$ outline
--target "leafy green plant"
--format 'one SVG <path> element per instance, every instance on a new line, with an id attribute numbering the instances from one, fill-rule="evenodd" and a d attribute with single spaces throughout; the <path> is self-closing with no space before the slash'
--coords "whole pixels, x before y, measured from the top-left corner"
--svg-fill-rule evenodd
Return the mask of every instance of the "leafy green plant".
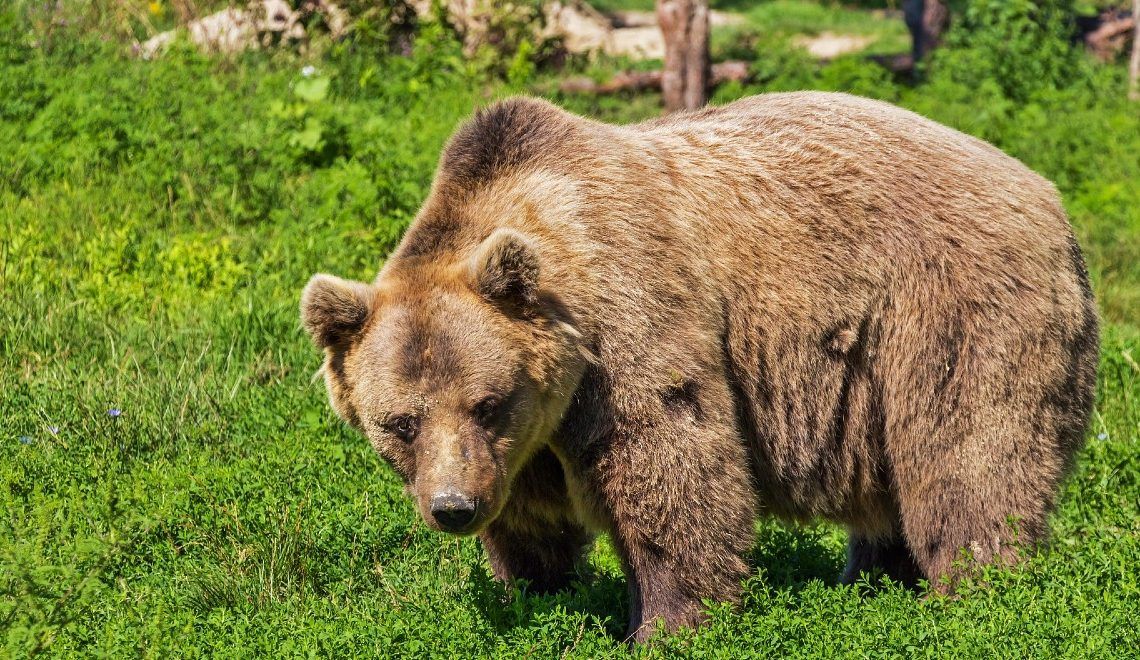
<path id="1" fill-rule="evenodd" d="M 994 83 L 1004 96 L 1022 104 L 1043 90 L 1064 88 L 1081 82 L 1088 74 L 1085 58 L 1070 43 L 1076 11 L 1071 0 L 970 0 L 954 18 L 945 48 L 936 51 L 933 66 L 941 75 L 950 77 L 968 87 L 976 87 L 986 82 Z"/>
<path id="2" fill-rule="evenodd" d="M 287 143 L 299 160 L 316 167 L 327 166 L 337 159 L 348 155 L 347 130 L 326 102 L 331 82 L 327 76 L 318 74 L 310 64 L 302 70 L 302 78 L 294 83 L 292 89 L 292 98 L 286 101 L 278 100 L 269 106 L 270 116 L 281 121 L 287 136 Z"/>

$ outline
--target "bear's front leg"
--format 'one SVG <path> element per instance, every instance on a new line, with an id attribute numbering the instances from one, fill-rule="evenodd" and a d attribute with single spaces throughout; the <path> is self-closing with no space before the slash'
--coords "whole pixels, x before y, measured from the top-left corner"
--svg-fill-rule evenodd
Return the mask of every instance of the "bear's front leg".
<path id="1" fill-rule="evenodd" d="M 528 580 L 531 591 L 549 593 L 568 587 L 578 565 L 594 536 L 575 520 L 567 493 L 561 465 L 550 451 L 544 449 L 537 454 L 515 480 L 510 500 L 499 515 L 480 536 L 496 579 L 507 584 L 516 579 Z"/>
<path id="2" fill-rule="evenodd" d="M 558 521 L 535 519 L 528 523 L 512 524 L 497 520 L 479 536 L 487 552 L 494 577 L 507 585 L 518 578 L 528 581 L 530 590 L 537 593 L 552 593 L 568 587 L 591 539 L 590 535 L 581 527 L 565 519 Z"/>
<path id="3" fill-rule="evenodd" d="M 631 600 L 629 636 L 640 643 L 653 635 L 660 621 L 669 632 L 683 626 L 696 626 L 703 620 L 703 600 L 736 603 L 748 568 L 744 556 L 754 541 L 755 497 L 749 478 L 745 451 L 733 425 L 689 415 L 666 415 L 664 419 L 612 436 L 591 477 L 611 518 L 612 537 L 624 563 Z"/>

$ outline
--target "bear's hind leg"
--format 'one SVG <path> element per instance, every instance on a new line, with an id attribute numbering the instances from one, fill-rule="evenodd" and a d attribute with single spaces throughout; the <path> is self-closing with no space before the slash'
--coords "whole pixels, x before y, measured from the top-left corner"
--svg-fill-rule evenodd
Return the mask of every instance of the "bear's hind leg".
<path id="1" fill-rule="evenodd" d="M 908 588 L 915 588 L 923 576 L 923 572 L 916 563 L 908 546 L 900 535 L 889 539 L 875 539 L 866 537 L 851 530 L 847 548 L 848 561 L 840 580 L 841 584 L 851 585 L 857 582 L 864 574 L 874 582 L 878 580 L 879 575 L 884 575 Z"/>
<path id="2" fill-rule="evenodd" d="M 1032 546 L 1044 537 L 1049 494 L 1034 492 L 1023 484 L 1011 483 L 992 474 L 987 481 L 974 471 L 970 482 L 952 470 L 944 476 L 932 479 L 923 484 L 900 486 L 900 503 L 905 538 L 918 565 L 934 590 L 943 593 L 951 592 L 960 578 L 977 570 L 978 566 L 986 564 L 1013 565 L 1020 559 L 1022 547 Z"/>
<path id="3" fill-rule="evenodd" d="M 1062 278 L 1049 275 L 1048 289 L 1038 291 L 1014 274 L 1008 275 L 1017 297 L 981 296 L 976 289 L 951 281 L 957 288 L 940 289 L 932 285 L 915 286 L 913 300 L 897 300 L 882 337 L 882 345 L 892 347 L 879 372 L 884 399 L 884 452 L 900 516 L 902 535 L 932 588 L 943 593 L 953 590 L 956 582 L 985 564 L 1012 565 L 1020 560 L 1024 549 L 1043 540 L 1058 486 L 1083 436 L 1095 381 L 1096 339 L 1095 312 L 1086 294 L 1083 311 L 1076 310 L 1064 291 Z"/>
<path id="4" fill-rule="evenodd" d="M 904 538 L 932 589 L 947 594 L 962 577 L 976 573 L 982 564 L 1012 565 L 1020 560 L 1023 547 L 1031 547 L 1045 537 L 1046 519 L 1064 471 L 1071 429 L 1061 403 L 1067 372 L 1048 348 L 1047 337 L 1031 345 L 995 339 L 997 330 L 988 327 L 985 333 L 968 324 L 958 324 L 956 334 L 941 336 L 934 332 L 931 346 L 909 348 L 910 364 L 900 360 L 900 370 L 889 376 L 884 388 L 897 394 L 886 405 L 884 447 Z M 1034 337 L 1030 327 L 1024 334 Z"/>

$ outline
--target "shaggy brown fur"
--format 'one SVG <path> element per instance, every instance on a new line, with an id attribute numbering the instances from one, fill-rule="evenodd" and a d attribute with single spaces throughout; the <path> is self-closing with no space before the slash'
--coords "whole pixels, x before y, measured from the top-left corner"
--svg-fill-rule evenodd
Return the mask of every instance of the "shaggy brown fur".
<path id="1" fill-rule="evenodd" d="M 924 577 L 948 589 L 964 550 L 977 562 L 1014 561 L 1018 545 L 1042 540 L 1058 485 L 1082 440 L 1093 397 L 1098 340 L 1096 314 L 1082 258 L 1053 186 L 990 145 L 884 103 L 832 93 L 771 94 L 632 126 L 611 126 L 576 117 L 542 101 L 515 98 L 480 112 L 457 132 L 443 154 L 430 197 L 402 242 L 370 286 L 318 274 L 302 296 L 303 323 L 326 352 L 325 372 L 332 404 L 402 475 L 428 524 L 481 537 L 497 578 L 526 578 L 543 590 L 563 586 L 594 532 L 610 532 L 624 562 L 632 597 L 631 634 L 642 640 L 659 618 L 670 628 L 699 622 L 702 599 L 736 600 L 758 514 L 837 520 L 852 533 L 845 582 L 875 568 L 908 582 Z M 471 518 L 458 524 L 438 508 L 441 493 Z"/>

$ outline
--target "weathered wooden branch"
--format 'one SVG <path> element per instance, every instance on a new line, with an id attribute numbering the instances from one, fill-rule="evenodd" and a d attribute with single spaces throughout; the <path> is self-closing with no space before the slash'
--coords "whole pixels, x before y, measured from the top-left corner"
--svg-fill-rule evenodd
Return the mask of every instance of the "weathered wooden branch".
<path id="1" fill-rule="evenodd" d="M 883 54 L 869 55 L 868 59 L 882 66 L 892 73 L 899 74 L 905 74 L 914 70 L 915 63 L 912 53 L 902 53 L 889 55 Z"/>
<path id="2" fill-rule="evenodd" d="M 608 80 L 600 83 L 586 77 L 576 77 L 563 80 L 560 85 L 560 92 L 575 94 L 608 94 L 626 91 L 635 91 L 658 90 L 662 88 L 663 70 L 653 70 L 651 71 L 630 71 L 618 73 Z M 712 64 L 707 84 L 709 90 L 728 81 L 745 82 L 749 79 L 748 62 L 735 60 Z"/>
<path id="3" fill-rule="evenodd" d="M 1094 55 L 1103 61 L 1112 60 L 1122 49 L 1126 43 L 1130 33 L 1136 29 L 1135 11 L 1133 16 L 1124 16 L 1118 15 L 1105 18 L 1096 29 L 1086 33 L 1084 39 L 1087 46 Z"/>

